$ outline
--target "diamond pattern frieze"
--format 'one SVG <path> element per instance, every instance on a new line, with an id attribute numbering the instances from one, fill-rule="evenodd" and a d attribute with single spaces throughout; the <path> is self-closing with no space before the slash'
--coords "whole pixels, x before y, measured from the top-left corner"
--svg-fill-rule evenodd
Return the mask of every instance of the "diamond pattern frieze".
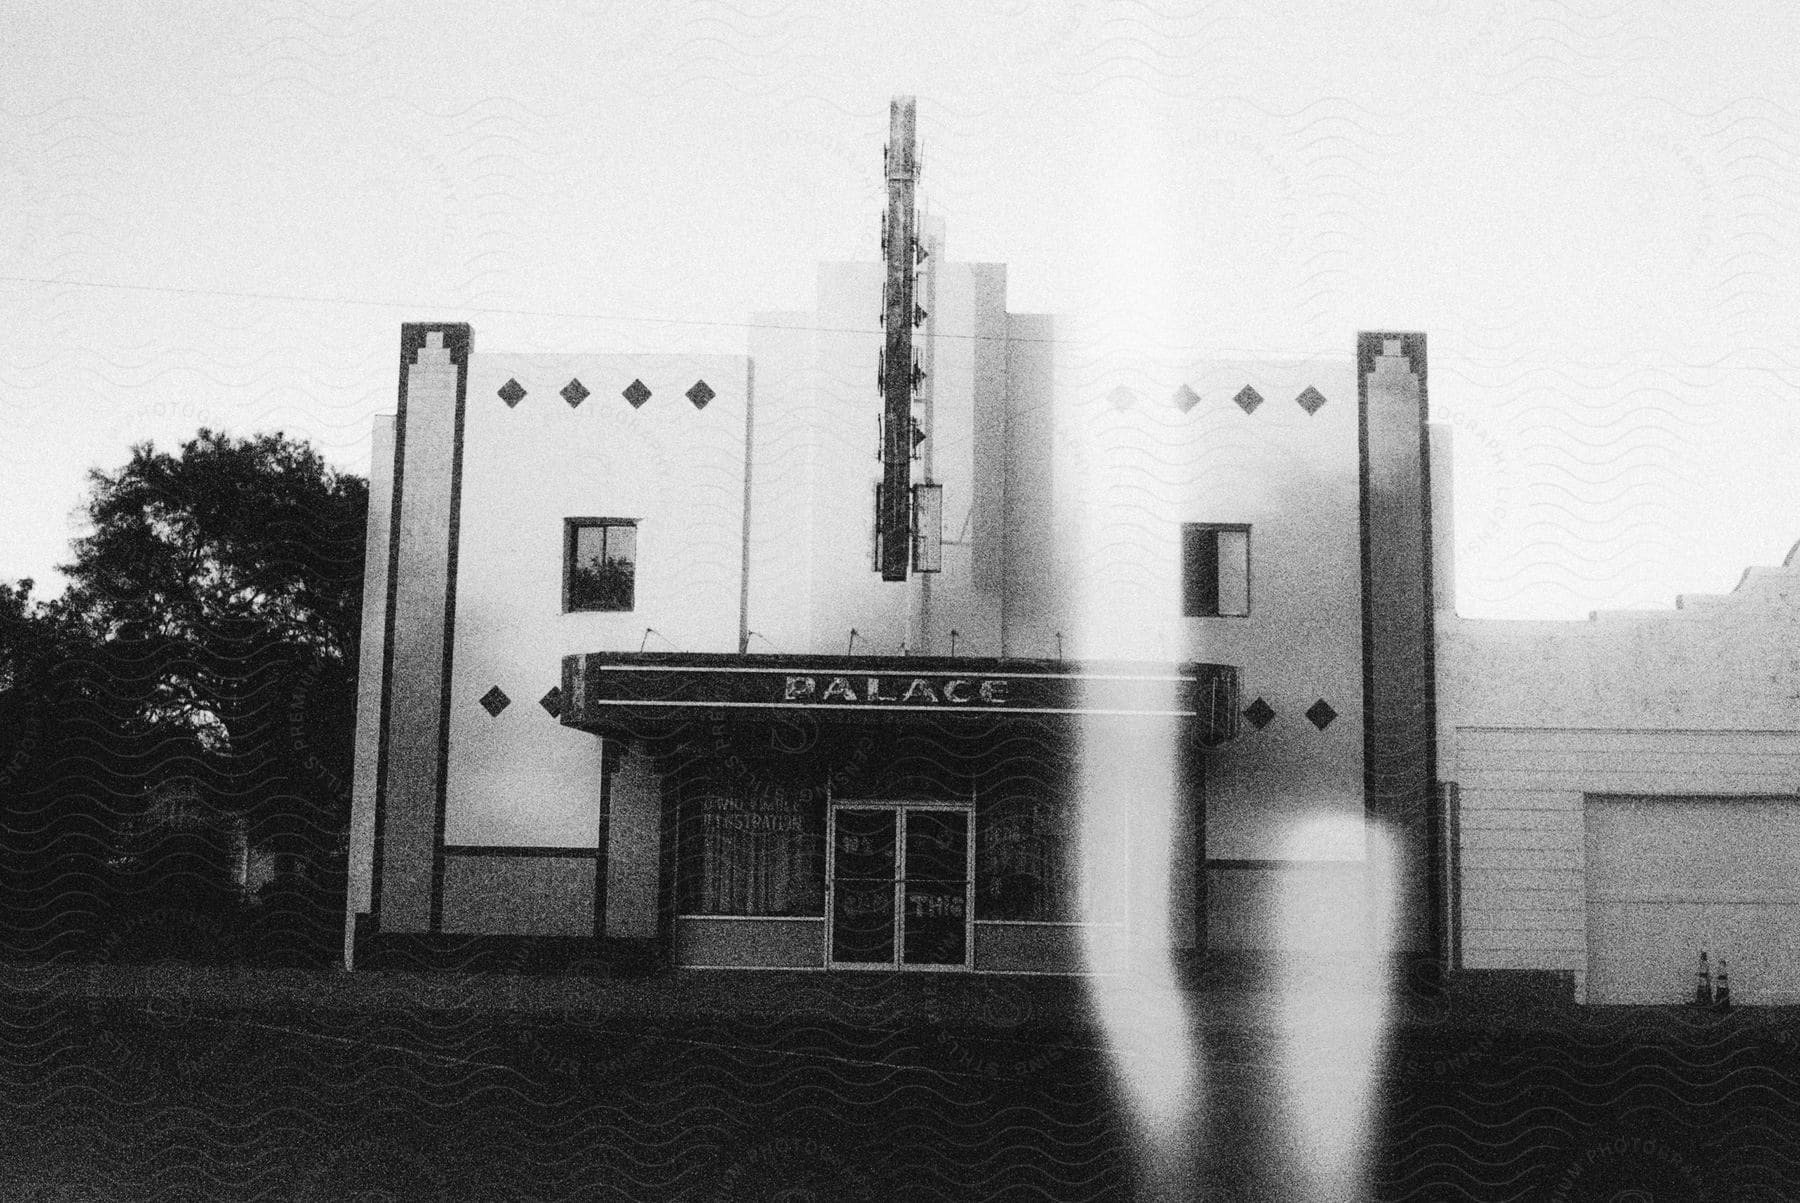
<path id="1" fill-rule="evenodd" d="M 635 379 L 622 391 L 622 395 L 634 408 L 640 408 L 652 396 L 651 392 L 640 379 Z"/>
<path id="2" fill-rule="evenodd" d="M 1232 399 L 1247 414 L 1253 413 L 1257 407 L 1262 404 L 1263 398 L 1254 388 L 1247 384 Z"/>
<path id="3" fill-rule="evenodd" d="M 522 398 L 527 395 L 527 391 L 514 379 L 509 379 L 498 391 L 498 396 L 506 403 L 509 408 L 515 407 Z"/>
<path id="4" fill-rule="evenodd" d="M 479 704 L 493 717 L 497 717 L 510 703 L 510 698 L 497 685 L 490 688 L 479 700 Z"/>
<path id="5" fill-rule="evenodd" d="M 1318 699 L 1305 713 L 1305 717 L 1315 725 L 1318 729 L 1323 730 L 1337 717 L 1337 713 L 1324 699 Z"/>
<path id="6" fill-rule="evenodd" d="M 1255 729 L 1260 730 L 1266 726 L 1277 714 L 1264 698 L 1259 697 L 1241 713 Z"/>
<path id="7" fill-rule="evenodd" d="M 576 378 L 572 378 L 559 393 L 572 408 L 577 407 L 590 395 L 590 391 Z"/>
<path id="8" fill-rule="evenodd" d="M 686 393 L 687 397 L 697 410 L 703 410 L 706 406 L 716 395 L 715 391 L 703 380 L 698 380 Z"/>
<path id="9" fill-rule="evenodd" d="M 1314 415 L 1326 402 L 1326 398 L 1313 387 L 1309 386 L 1296 397 L 1296 401 L 1306 412 L 1310 416 Z"/>

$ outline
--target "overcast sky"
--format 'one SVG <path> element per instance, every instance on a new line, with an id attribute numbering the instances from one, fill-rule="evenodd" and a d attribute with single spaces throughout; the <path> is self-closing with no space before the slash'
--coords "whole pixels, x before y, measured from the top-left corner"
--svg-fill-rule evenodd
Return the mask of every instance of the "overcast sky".
<path id="1" fill-rule="evenodd" d="M 1128 317 L 1154 353 L 1351 352 L 1358 328 L 1428 331 L 1434 416 L 1456 427 L 1459 605 L 1472 615 L 1564 617 L 1730 588 L 1746 565 L 1778 562 L 1800 535 L 1793 466 L 1800 460 L 1800 92 L 1795 14 L 1787 3 L 1621 5 L 1590 0 L 1417 0 L 1391 4 L 959 3 L 862 6 L 739 0 L 667 8 L 625 0 L 423 4 L 280 0 L 254 6 L 12 2 L 0 60 L 0 576 L 33 576 L 56 591 L 86 468 L 121 464 L 136 440 L 171 446 L 203 425 L 304 435 L 340 466 L 367 471 L 369 418 L 393 409 L 401 321 L 470 320 L 479 350 L 741 352 L 752 312 L 808 307 L 817 260 L 875 257 L 888 98 L 917 93 L 929 204 L 948 221 L 948 257 L 1007 263 L 1012 310 Z"/>

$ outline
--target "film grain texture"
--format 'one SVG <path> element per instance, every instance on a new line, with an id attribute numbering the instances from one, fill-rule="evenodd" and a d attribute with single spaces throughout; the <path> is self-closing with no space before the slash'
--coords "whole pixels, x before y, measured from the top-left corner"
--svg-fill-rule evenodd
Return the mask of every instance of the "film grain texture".
<path id="1" fill-rule="evenodd" d="M 1083 0 L 853 9 L 796 0 L 277 1 L 242 11 L 19 5 L 0 50 L 0 1197 L 8 1199 L 1162 1200 L 1788 1200 L 1800 1189 L 1800 620 L 1799 377 L 1800 28 L 1782 6 L 1551 0 L 1206 3 Z"/>

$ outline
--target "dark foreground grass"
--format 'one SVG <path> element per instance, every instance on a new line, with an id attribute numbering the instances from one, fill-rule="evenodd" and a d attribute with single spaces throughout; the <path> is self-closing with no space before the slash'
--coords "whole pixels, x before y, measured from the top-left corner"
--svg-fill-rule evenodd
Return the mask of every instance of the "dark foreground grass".
<path id="1" fill-rule="evenodd" d="M 1118 1083 L 1120 1066 L 1151 1067 L 1171 1050 L 1142 1045 L 1111 1059 L 1076 984 L 976 983 L 719 978 L 687 988 L 590 984 L 553 989 L 529 982 L 292 978 L 281 988 L 169 970 L 163 978 L 13 976 L 0 994 L 0 1199 L 584 1199 L 605 1200 L 1133 1198 L 1143 1184 L 1134 1127 Z M 1773 1200 L 1800 1198 L 1800 1056 L 1792 1014 L 1584 1011 L 1532 1022 L 1423 1003 L 1389 1034 L 1362 1112 L 1373 1133 L 1364 1198 L 1436 1200 Z M 1197 995 L 1203 1124 L 1182 1151 L 1207 1198 L 1303 1199 L 1316 1146 L 1291 1120 L 1286 1044 L 1276 999 L 1253 991 Z M 1325 1058 L 1301 1070 L 1315 1084 L 1343 1071 Z M 1333 1010 L 1323 1007 L 1312 1035 L 1329 1037 Z"/>

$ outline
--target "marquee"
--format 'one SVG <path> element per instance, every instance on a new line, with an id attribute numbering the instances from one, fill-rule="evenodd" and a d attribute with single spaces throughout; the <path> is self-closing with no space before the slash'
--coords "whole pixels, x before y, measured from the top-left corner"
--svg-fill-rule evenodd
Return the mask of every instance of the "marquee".
<path id="1" fill-rule="evenodd" d="M 1231 666 L 1194 663 L 1170 665 L 950 657 L 843 657 L 601 652 L 568 656 L 564 662 L 562 722 L 586 729 L 642 729 L 647 722 L 703 717 L 751 719 L 796 711 L 850 722 L 885 716 L 893 720 L 953 718 L 1074 718 L 1090 716 L 1191 721 L 1203 742 L 1217 743 L 1235 734 L 1237 673 Z"/>

